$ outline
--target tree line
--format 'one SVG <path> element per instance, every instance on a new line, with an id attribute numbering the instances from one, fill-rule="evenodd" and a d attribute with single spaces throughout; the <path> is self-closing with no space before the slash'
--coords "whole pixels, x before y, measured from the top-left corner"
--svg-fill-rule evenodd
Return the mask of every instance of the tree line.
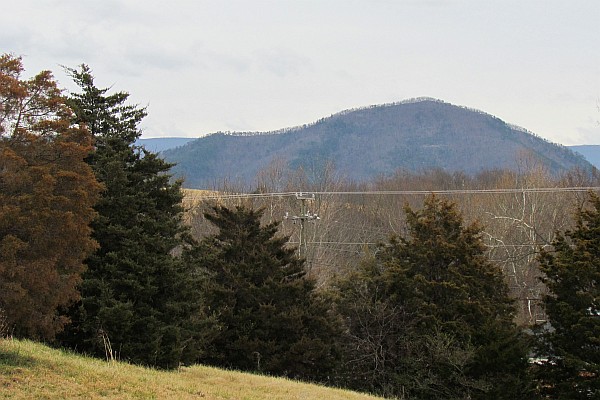
<path id="1" fill-rule="evenodd" d="M 488 208 L 489 220 L 505 222 L 491 231 L 466 212 L 486 204 L 460 204 L 449 197 L 430 195 L 421 201 L 380 200 L 365 211 L 365 200 L 319 199 L 319 209 L 330 216 L 357 215 L 354 237 L 365 242 L 362 253 L 336 261 L 314 248 L 300 257 L 289 227 L 281 225 L 282 205 L 271 200 L 259 204 L 214 202 L 184 213 L 182 185 L 168 174 L 172 165 L 135 143 L 147 110 L 127 103 L 128 94 L 98 88 L 88 65 L 67 70 L 79 89 L 65 95 L 48 70 L 25 80 L 22 59 L 6 53 L 0 59 L 0 311 L 5 334 L 44 341 L 91 355 L 167 369 L 197 363 L 291 377 L 406 399 L 469 399 L 592 398 L 600 393 L 600 310 L 597 285 L 600 272 L 600 198 L 591 192 L 574 203 L 574 221 L 554 235 L 543 237 L 545 246 L 539 247 L 540 226 L 525 210 L 536 216 L 542 202 L 523 197 L 515 211 L 502 204 Z M 526 259 L 527 268 L 535 268 L 545 290 L 539 297 L 545 311 L 545 324 L 523 324 L 507 272 L 518 259 Z M 327 168 L 309 176 L 305 170 L 283 179 L 283 163 L 262 172 L 258 191 L 284 184 L 329 184 L 334 179 Z M 495 250 L 488 243 L 504 241 L 503 229 L 530 239 L 530 253 L 516 254 L 497 262 Z M 341 232 L 332 225 L 304 232 L 315 239 L 332 238 Z M 318 255 L 321 263 L 345 264 L 346 269 L 313 268 Z M 382 187 L 397 179 L 410 186 L 410 179 L 399 175 L 376 183 Z M 374 240 L 364 233 L 375 226 L 380 233 Z"/>

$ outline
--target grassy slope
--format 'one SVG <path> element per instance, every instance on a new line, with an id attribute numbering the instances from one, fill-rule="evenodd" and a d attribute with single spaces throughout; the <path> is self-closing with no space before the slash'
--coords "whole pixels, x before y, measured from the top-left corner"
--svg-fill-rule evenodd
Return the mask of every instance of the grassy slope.
<path id="1" fill-rule="evenodd" d="M 5 339 L 0 339 L 0 398 L 19 399 L 200 399 L 372 399 L 376 397 L 341 390 L 328 388 L 282 379 L 222 370 L 201 366 L 195 366 L 171 372 L 158 371 L 116 362 L 110 362 L 83 357 L 66 352 L 59 351 L 34 342 Z"/>

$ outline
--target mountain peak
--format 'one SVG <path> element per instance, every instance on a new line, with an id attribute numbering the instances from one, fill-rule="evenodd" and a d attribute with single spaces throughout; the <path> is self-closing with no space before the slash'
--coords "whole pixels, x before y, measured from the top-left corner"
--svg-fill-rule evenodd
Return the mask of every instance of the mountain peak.
<path id="1" fill-rule="evenodd" d="M 187 146 L 162 153 L 168 161 L 177 163 L 173 170 L 175 174 L 184 178 L 186 187 L 203 187 L 226 179 L 252 186 L 258 171 L 264 168 L 275 158 L 285 160 L 292 168 L 301 166 L 313 168 L 332 161 L 340 174 L 354 181 L 365 181 L 378 176 L 391 174 L 398 169 L 417 171 L 433 168 L 440 168 L 450 172 L 459 171 L 472 174 L 488 169 L 515 169 L 519 158 L 530 153 L 551 171 L 556 173 L 576 167 L 589 170 L 593 168 L 585 159 L 565 147 L 547 142 L 524 129 L 509 124 L 492 115 L 481 111 L 455 105 L 433 98 L 418 98 L 399 102 L 345 110 L 305 125 L 268 132 L 246 132 L 209 135 L 191 142 Z"/>

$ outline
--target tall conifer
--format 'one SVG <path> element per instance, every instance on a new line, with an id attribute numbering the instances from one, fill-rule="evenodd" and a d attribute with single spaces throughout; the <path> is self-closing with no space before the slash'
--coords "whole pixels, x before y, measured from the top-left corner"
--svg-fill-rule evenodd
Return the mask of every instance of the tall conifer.
<path id="1" fill-rule="evenodd" d="M 51 73 L 45 70 L 27 80 L 22 78 L 23 66 L 20 58 L 5 54 L 0 56 L 0 309 L 11 332 L 19 336 L 52 340 L 69 320 L 59 314 L 59 308 L 66 307 L 78 299 L 77 285 L 84 268 L 84 259 L 96 248 L 89 225 L 95 214 L 93 206 L 98 197 L 100 187 L 85 159 L 91 150 L 90 133 L 85 129 L 70 122 L 72 115 Z"/>
<path id="2" fill-rule="evenodd" d="M 589 203 L 577 211 L 575 228 L 557 236 L 553 244 L 553 250 L 543 251 L 540 256 L 541 269 L 544 274 L 543 279 L 549 290 L 544 300 L 549 324 L 544 327 L 540 337 L 539 355 L 542 360 L 539 365 L 540 391 L 544 397 L 562 399 L 588 399 L 600 397 L 600 196 L 590 192 Z"/>
<path id="3" fill-rule="evenodd" d="M 162 367 L 173 367 L 196 359 L 202 323 L 198 307 L 197 284 L 190 264 L 173 255 L 173 251 L 184 246 L 188 233 L 182 222 L 182 194 L 179 182 L 171 183 L 168 172 L 172 165 L 134 143 L 141 133 L 138 126 L 146 114 L 145 108 L 125 104 L 129 94 L 122 92 L 107 95 L 108 89 L 97 89 L 89 67 L 83 65 L 80 70 L 68 70 L 82 91 L 71 95 L 70 104 L 76 114 L 76 122 L 89 127 L 94 138 L 95 151 L 88 160 L 105 190 L 96 208 L 99 216 L 93 224 L 94 236 L 100 247 L 88 260 L 88 268 L 81 286 L 82 298 L 81 304 L 74 312 L 74 324 L 65 340 L 78 349 L 104 356 L 109 341 L 115 356 L 134 362 Z"/>
<path id="4" fill-rule="evenodd" d="M 416 211 L 405 207 L 408 231 L 406 236 L 393 238 L 356 274 L 341 282 L 338 296 L 339 308 L 346 318 L 348 330 L 347 367 L 360 370 L 368 387 L 389 395 L 423 399 L 449 398 L 498 399 L 529 398 L 526 371 L 526 348 L 520 333 L 512 321 L 514 310 L 500 269 L 488 261 L 480 235 L 481 229 L 476 223 L 466 227 L 454 203 L 431 196 L 426 199 L 422 210 Z M 364 341 L 370 346 L 355 346 Z M 374 331 L 380 335 L 374 343 Z M 360 386 L 362 382 L 354 381 L 354 385 Z"/>
<path id="5" fill-rule="evenodd" d="M 214 340 L 203 361 L 218 366 L 324 381 L 332 371 L 338 356 L 335 343 L 338 332 L 336 320 L 329 315 L 327 305 L 317 297 L 313 281 L 304 276 L 303 260 L 297 258 L 294 249 L 286 246 L 289 238 L 277 235 L 277 222 L 261 226 L 260 219 L 262 212 L 240 207 L 233 210 L 223 207 L 217 207 L 205 217 L 218 228 L 219 232 L 203 241 L 205 259 L 203 263 L 212 275 L 211 282 L 207 290 L 207 303 L 221 325 L 221 332 Z"/>

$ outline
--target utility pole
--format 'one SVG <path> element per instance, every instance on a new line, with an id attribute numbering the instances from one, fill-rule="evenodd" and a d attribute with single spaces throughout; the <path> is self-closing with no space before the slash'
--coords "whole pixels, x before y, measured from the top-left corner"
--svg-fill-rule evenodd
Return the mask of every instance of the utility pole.
<path id="1" fill-rule="evenodd" d="M 307 254 L 307 244 L 304 231 L 305 227 L 305 221 L 313 221 L 320 220 L 320 218 L 316 213 L 312 213 L 308 210 L 307 206 L 307 202 L 314 201 L 315 195 L 313 192 L 312 194 L 299 192 L 300 193 L 296 193 L 296 199 L 301 201 L 301 206 L 300 215 L 289 216 L 287 211 L 283 219 L 291 219 L 295 225 L 296 221 L 300 221 L 299 245 L 298 250 L 298 257 L 301 258 Z"/>

